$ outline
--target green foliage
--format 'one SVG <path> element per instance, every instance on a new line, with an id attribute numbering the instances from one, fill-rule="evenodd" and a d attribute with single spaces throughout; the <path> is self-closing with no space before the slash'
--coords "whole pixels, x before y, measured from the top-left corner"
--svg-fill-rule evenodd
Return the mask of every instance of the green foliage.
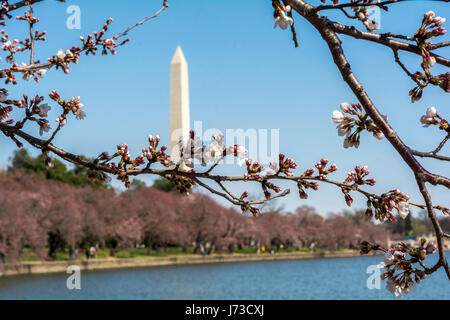
<path id="1" fill-rule="evenodd" d="M 192 247 L 184 253 L 181 247 L 175 246 L 177 247 L 167 247 L 166 250 L 152 250 L 150 253 L 147 248 L 133 248 L 120 250 L 116 252 L 114 256 L 117 258 L 144 258 L 149 256 L 158 257 L 172 256 L 181 255 L 192 255 L 193 248 Z"/>
<path id="2" fill-rule="evenodd" d="M 405 235 L 410 236 L 414 236 L 414 231 L 412 225 L 412 221 L 411 214 L 409 214 L 405 219 Z"/>
<path id="3" fill-rule="evenodd" d="M 247 254 L 252 254 L 257 252 L 257 248 L 255 247 L 245 246 L 247 247 L 245 247 L 238 249 L 235 250 L 236 253 Z"/>
<path id="4" fill-rule="evenodd" d="M 153 184 L 153 188 L 160 190 L 165 192 L 176 191 L 177 189 L 176 185 L 171 181 L 165 178 L 159 178 L 155 180 Z"/>
<path id="5" fill-rule="evenodd" d="M 22 148 L 14 152 L 14 155 L 11 160 L 12 168 L 39 175 L 50 180 L 56 180 L 77 187 L 91 186 L 95 188 L 103 188 L 108 187 L 98 180 L 92 180 L 88 175 L 89 170 L 82 166 L 74 165 L 72 169 L 68 169 L 64 163 L 57 159 L 52 159 L 53 167 L 49 169 L 45 164 L 45 156 L 42 154 L 36 157 L 32 157 L 27 151 L 28 150 Z M 86 159 L 88 158 L 82 157 L 82 158 Z"/>
<path id="6" fill-rule="evenodd" d="M 342 214 L 343 214 L 344 217 L 352 221 L 356 224 L 358 225 L 367 220 L 365 213 L 365 210 L 356 210 L 352 211 L 348 210 L 344 210 Z"/>
<path id="7" fill-rule="evenodd" d="M 408 236 L 416 238 L 421 236 L 425 234 L 433 233 L 433 228 L 427 217 L 426 212 L 421 212 L 415 217 L 411 213 L 404 219 L 399 218 L 393 222 L 386 222 L 382 225 L 393 234 L 400 234 L 404 236 Z"/>
<path id="8" fill-rule="evenodd" d="M 133 190 L 137 190 L 143 187 L 146 187 L 146 183 L 144 181 L 137 179 L 133 179 L 131 182 L 131 187 Z"/>

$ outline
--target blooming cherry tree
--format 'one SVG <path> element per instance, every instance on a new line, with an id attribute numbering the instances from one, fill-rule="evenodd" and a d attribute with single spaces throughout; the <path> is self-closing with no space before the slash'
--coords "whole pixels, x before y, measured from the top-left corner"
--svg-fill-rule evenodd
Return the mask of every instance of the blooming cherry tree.
<path id="1" fill-rule="evenodd" d="M 432 11 L 426 12 L 416 31 L 409 36 L 390 33 L 372 33 L 380 26 L 367 15 L 369 7 L 374 6 L 387 11 L 389 6 L 407 0 L 389 0 L 381 1 L 367 0 L 331 1 L 321 0 L 322 4 L 301 0 L 273 0 L 275 27 L 292 32 L 294 44 L 298 46 L 294 14 L 310 23 L 322 36 L 343 79 L 356 96 L 353 103 L 344 102 L 332 113 L 332 121 L 337 125 L 338 135 L 344 137 L 344 148 L 359 147 L 361 134 L 366 130 L 377 139 L 387 139 L 415 176 L 424 204 L 414 202 L 397 188 L 378 195 L 365 190 L 376 183 L 366 166 L 357 165 L 341 179 L 335 177 L 338 166 L 324 157 L 312 166 L 301 169 L 299 163 L 281 153 L 278 161 L 270 164 L 268 169 L 256 160 L 248 158 L 244 146 L 224 146 L 223 136 L 214 136 L 212 144 L 206 145 L 192 131 L 189 140 L 179 142 L 180 154 L 172 157 L 166 153 L 167 147 L 161 144 L 161 137 L 150 135 L 140 154 L 132 156 L 127 144 L 118 145 L 114 153 L 102 152 L 92 161 L 67 151 L 53 144 L 54 137 L 73 119 L 82 120 L 86 117 L 86 109 L 80 97 L 67 97 L 55 90 L 48 93 L 49 100 L 40 95 L 11 98 L 6 88 L 0 89 L 0 131 L 20 148 L 24 140 L 47 156 L 46 165 L 51 166 L 50 154 L 89 169 L 92 177 L 107 181 L 112 175 L 130 188 L 130 177 L 145 174 L 157 175 L 171 180 L 182 194 L 188 195 L 194 185 L 201 187 L 256 216 L 260 214 L 260 205 L 291 193 L 276 185 L 277 181 L 289 181 L 294 184 L 301 199 L 308 199 L 308 192 L 317 191 L 322 183 L 331 184 L 340 189 L 347 205 L 352 206 L 354 193 L 361 193 L 367 200 L 367 217 L 383 221 L 406 217 L 411 206 L 426 209 L 435 229 L 437 244 L 423 243 L 417 248 L 410 248 L 403 244 L 393 248 L 383 248 L 379 244 L 362 241 L 361 253 L 380 250 L 387 253 L 385 264 L 388 289 L 398 294 L 407 292 L 428 274 L 443 267 L 450 280 L 450 271 L 444 252 L 443 239 L 450 237 L 443 232 L 436 215 L 450 213 L 449 209 L 433 204 L 426 184 L 439 185 L 450 189 L 450 179 L 428 171 L 416 157 L 426 157 L 448 162 L 450 158 L 438 154 L 450 136 L 449 123 L 438 113 L 436 108 L 430 107 L 420 121 L 425 127 L 436 126 L 447 135 L 434 151 L 426 152 L 417 151 L 406 145 L 389 123 L 388 118 L 379 111 L 352 70 L 343 49 L 339 35 L 343 34 L 364 41 L 371 41 L 391 49 L 396 63 L 415 84 L 409 93 L 412 102 L 419 101 L 428 85 L 440 87 L 446 93 L 450 93 L 450 72 L 434 75 L 432 70 L 435 63 L 449 67 L 450 60 L 433 53 L 435 49 L 450 46 L 449 42 L 431 42 L 445 36 L 444 19 Z M 81 62 L 81 55 L 94 55 L 100 50 L 103 55 L 116 54 L 118 49 L 130 40 L 124 37 L 133 29 L 157 17 L 169 7 L 166 0 L 157 12 L 116 35 L 107 36 L 109 26 L 114 19 L 107 19 L 100 31 L 80 38 L 81 44 L 59 51 L 44 62 L 35 59 L 35 42 L 46 40 L 47 33 L 34 29 L 40 20 L 34 14 L 34 5 L 42 0 L 19 1 L 13 4 L 6 0 L 1 0 L 0 23 L 6 28 L 13 12 L 25 7 L 30 8 L 14 18 L 29 25 L 29 35 L 23 40 L 12 40 L 6 29 L 1 31 L 1 50 L 5 52 L 8 67 L 0 70 L 0 77 L 8 85 L 17 85 L 19 81 L 38 81 L 50 70 L 61 70 L 68 75 L 72 65 Z M 236 196 L 225 185 L 245 181 L 259 184 L 263 195 L 260 200 L 249 200 L 248 191 Z M 235 157 L 245 172 L 240 176 L 223 176 L 212 173 L 225 157 Z M 329 10 L 340 10 L 345 18 L 360 21 L 365 31 L 329 19 L 320 13 Z M 420 56 L 420 70 L 413 73 L 406 68 L 398 56 L 401 50 Z M 41 139 L 23 131 L 24 125 L 37 125 L 40 136 L 49 133 L 49 139 Z M 61 109 L 54 130 L 48 118 L 48 112 L 53 107 Z M 423 260 L 437 249 L 439 256 L 438 262 L 432 267 L 426 266 Z M 29 64 L 18 65 L 16 56 L 29 53 Z M 9 118 L 14 109 L 22 109 L 24 117 L 18 120 Z M 202 164 L 202 171 L 194 168 L 195 160 Z"/>

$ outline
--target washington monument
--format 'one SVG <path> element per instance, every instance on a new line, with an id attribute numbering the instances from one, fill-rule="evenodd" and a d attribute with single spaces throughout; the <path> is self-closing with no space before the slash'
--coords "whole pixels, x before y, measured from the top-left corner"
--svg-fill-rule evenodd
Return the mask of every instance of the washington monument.
<path id="1" fill-rule="evenodd" d="M 179 150 L 177 145 L 180 140 L 186 141 L 189 137 L 190 127 L 190 109 L 189 96 L 188 73 L 188 65 L 180 46 L 178 46 L 171 62 L 171 77 L 170 100 L 170 155 L 175 159 L 179 159 Z"/>

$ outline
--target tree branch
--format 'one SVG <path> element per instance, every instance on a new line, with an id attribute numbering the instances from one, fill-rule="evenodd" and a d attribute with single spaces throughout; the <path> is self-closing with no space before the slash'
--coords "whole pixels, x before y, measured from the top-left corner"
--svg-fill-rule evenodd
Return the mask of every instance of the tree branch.
<path id="1" fill-rule="evenodd" d="M 420 157 L 424 157 L 433 158 L 439 160 L 446 161 L 450 161 L 450 157 L 438 155 L 437 153 L 439 152 L 450 138 L 450 131 L 447 135 L 441 142 L 436 149 L 430 152 L 422 152 L 414 150 L 411 150 L 412 154 L 413 154 Z"/>
<path id="2" fill-rule="evenodd" d="M 364 7 L 376 6 L 381 8 L 387 11 L 387 6 L 393 4 L 401 2 L 410 1 L 408 0 L 388 0 L 379 2 L 367 3 L 366 3 L 361 0 L 359 0 L 349 3 L 340 4 L 334 5 L 321 5 L 316 7 L 315 10 L 317 12 L 322 10 L 339 9 L 345 8 L 348 7 L 357 7 L 366 6 Z M 449 2 L 449 0 L 435 0 L 433 1 L 445 2 Z"/>
<path id="3" fill-rule="evenodd" d="M 374 105 L 364 88 L 353 72 L 343 50 L 340 40 L 334 31 L 336 23 L 332 22 L 325 17 L 320 16 L 315 10 L 313 6 L 301 0 L 288 0 L 292 8 L 294 9 L 314 26 L 319 32 L 328 45 L 332 57 L 344 80 L 348 85 L 356 96 L 368 115 L 372 118 L 375 123 L 382 131 L 384 135 L 414 173 L 424 177 L 425 180 L 433 184 L 440 184 L 445 186 L 450 189 L 450 179 L 437 175 L 431 173 L 424 169 L 411 152 L 409 147 L 407 147 Z M 341 27 L 348 28 L 344 26 L 337 24 Z"/>
<path id="4" fill-rule="evenodd" d="M 450 280 L 450 271 L 448 267 L 442 242 L 443 233 L 434 213 L 432 203 L 424 182 L 427 181 L 433 184 L 441 184 L 450 189 L 450 180 L 447 178 L 432 174 L 425 170 L 415 158 L 412 152 L 403 142 L 397 134 L 383 117 L 373 103 L 362 85 L 354 74 L 344 53 L 340 40 L 336 34 L 336 32 L 350 35 L 356 38 L 370 40 L 387 45 L 394 50 L 404 50 L 416 53 L 419 53 L 417 47 L 393 40 L 384 40 L 378 35 L 367 33 L 329 21 L 326 17 L 320 16 L 315 8 L 302 0 L 289 0 L 289 5 L 307 20 L 316 28 L 328 45 L 332 57 L 344 80 L 351 89 L 367 113 L 381 130 L 390 143 L 397 151 L 414 173 L 420 190 L 425 200 L 429 216 L 433 224 L 436 234 L 439 251 L 439 263 L 434 267 L 438 268 L 441 263 Z M 450 61 L 445 59 L 447 65 L 450 65 Z M 439 60 L 443 62 L 443 58 Z"/>
<path id="5" fill-rule="evenodd" d="M 22 0 L 24 1 L 20 1 L 14 4 L 11 4 L 9 5 L 5 8 L 0 9 L 0 14 L 6 14 L 9 12 L 22 8 L 22 7 L 31 5 L 35 3 L 45 1 L 43 0 Z M 57 0 L 61 2 L 63 1 Z"/>
<path id="6" fill-rule="evenodd" d="M 421 192 L 426 204 L 427 208 L 428 215 L 432 223 L 435 230 L 437 243 L 439 254 L 439 260 L 445 271 L 449 280 L 450 280 L 450 270 L 448 266 L 443 245 L 442 239 L 444 234 L 440 225 L 436 217 L 434 212 L 433 207 L 430 196 L 426 188 L 425 184 L 420 177 L 416 177 L 417 183 L 419 187 L 420 192 Z"/>
<path id="7" fill-rule="evenodd" d="M 413 44 L 407 43 L 397 40 L 390 39 L 386 38 L 383 34 L 377 34 L 363 31 L 359 30 L 352 26 L 346 26 L 336 22 L 328 20 L 327 18 L 323 17 L 324 21 L 321 23 L 326 23 L 327 27 L 333 31 L 337 33 L 346 35 L 358 39 L 366 40 L 380 44 L 388 47 L 392 49 L 405 51 L 419 55 L 421 55 L 421 51 L 418 46 Z M 436 63 L 449 67 L 450 67 L 450 60 L 446 58 L 433 53 L 430 54 L 436 59 Z M 443 47 L 450 45 L 447 41 L 442 43 L 434 44 L 430 44 L 427 50 L 431 51 Z"/>

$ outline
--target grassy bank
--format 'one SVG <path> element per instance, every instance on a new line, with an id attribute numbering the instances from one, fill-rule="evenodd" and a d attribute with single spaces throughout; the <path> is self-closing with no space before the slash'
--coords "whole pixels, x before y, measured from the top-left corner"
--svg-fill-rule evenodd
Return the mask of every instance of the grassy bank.
<path id="1" fill-rule="evenodd" d="M 103 259 L 116 258 L 120 259 L 137 258 L 160 257 L 183 256 L 200 256 L 203 254 L 194 254 L 194 247 L 189 247 L 185 250 L 181 247 L 169 247 L 164 250 L 153 250 L 150 252 L 145 248 L 135 248 L 119 250 L 115 252 L 113 258 L 110 254 L 110 249 L 99 249 L 95 259 Z M 22 263 L 27 262 L 32 262 L 43 261 L 36 254 L 31 251 L 25 251 L 24 253 L 17 261 Z M 299 248 L 291 247 L 289 248 L 283 248 L 277 251 L 276 254 L 280 254 L 300 252 L 310 252 L 309 248 Z M 257 247 L 242 247 L 244 248 L 234 250 L 233 254 L 257 254 Z M 69 261 L 69 250 L 57 251 L 54 261 Z M 79 252 L 77 260 L 87 260 L 84 252 Z M 326 252 L 326 250 L 320 249 L 314 249 L 313 252 L 317 253 Z M 349 251 L 349 249 L 338 249 L 337 252 L 344 252 Z M 270 254 L 267 250 L 264 252 L 260 252 L 260 254 Z M 226 252 L 222 252 L 221 255 L 229 255 L 230 253 Z"/>
<path id="2" fill-rule="evenodd" d="M 215 253 L 205 256 L 197 254 L 187 253 L 175 255 L 170 253 L 165 256 L 138 256 L 127 258 L 107 257 L 94 259 L 90 259 L 50 261 L 35 261 L 19 262 L 15 264 L 6 264 L 0 272 L 1 276 L 36 274 L 57 273 L 65 273 L 69 265 L 78 265 L 82 271 L 127 268 L 149 267 L 179 265 L 217 263 L 246 262 L 286 260 L 294 260 L 324 258 L 339 258 L 360 256 L 359 251 L 353 250 L 342 250 L 334 252 L 325 251 L 319 252 L 307 252 L 299 250 L 291 252 L 263 253 L 259 254 L 243 253 L 221 254 Z M 131 255 L 141 251 L 132 249 L 128 253 Z"/>

